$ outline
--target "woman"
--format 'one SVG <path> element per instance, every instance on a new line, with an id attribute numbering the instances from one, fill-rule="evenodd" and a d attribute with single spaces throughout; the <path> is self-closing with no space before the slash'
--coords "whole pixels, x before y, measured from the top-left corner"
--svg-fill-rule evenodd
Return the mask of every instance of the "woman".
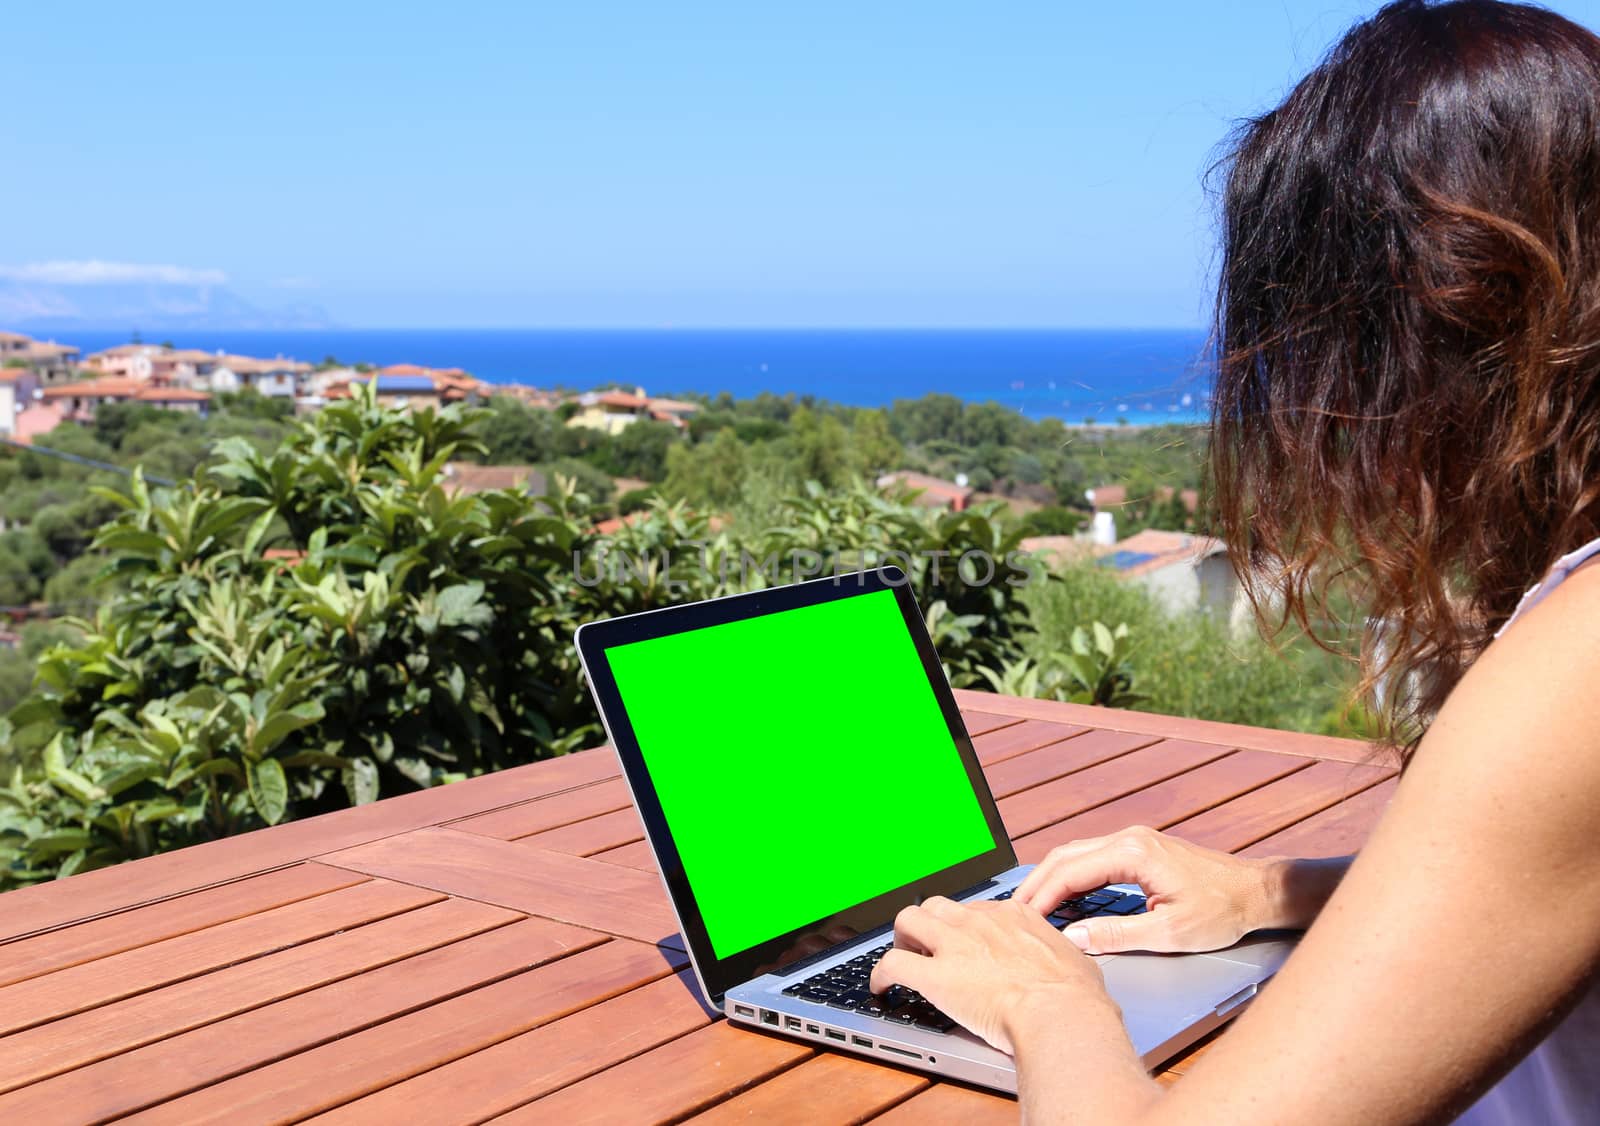
<path id="1" fill-rule="evenodd" d="M 904 983 L 1018 1059 L 1023 1110 L 1035 1121 L 1385 1123 L 1449 1120 L 1545 1123 L 1600 1121 L 1600 996 L 1589 988 L 1600 954 L 1600 568 L 1600 460 L 1600 38 L 1542 9 L 1472 0 L 1431 7 L 1407 0 L 1358 25 L 1282 105 L 1245 128 L 1227 168 L 1212 469 L 1221 523 L 1251 592 L 1309 630 L 1331 585 L 1360 593 L 1390 641 L 1364 654 L 1367 681 L 1406 686 L 1387 703 L 1408 763 L 1392 805 L 1355 862 L 1249 862 L 1143 830 L 1057 848 L 1009 903 L 967 907 L 939 899 L 905 911 L 873 986 Z M 1178 1085 L 1161 1089 L 1143 1073 L 1086 951 L 1195 950 L 1225 945 L 1255 927 L 1310 925 L 1296 954 L 1255 1004 Z M 1114 881 L 1138 881 L 1151 896 L 1148 916 L 1053 931 L 1041 915 L 1064 896 Z"/>

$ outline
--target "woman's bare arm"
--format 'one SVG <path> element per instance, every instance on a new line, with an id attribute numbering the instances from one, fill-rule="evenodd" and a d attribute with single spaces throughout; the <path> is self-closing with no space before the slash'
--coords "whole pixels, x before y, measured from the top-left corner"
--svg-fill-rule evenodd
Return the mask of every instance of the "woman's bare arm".
<path id="1" fill-rule="evenodd" d="M 1031 1119 L 1203 1123 L 1393 1123 L 1435 1120 L 1460 1109 L 1504 1072 L 1557 1018 L 1600 961 L 1600 845 L 1593 834 L 1600 808 L 1600 568 L 1591 568 L 1568 581 L 1477 662 L 1439 716 L 1378 829 L 1290 960 L 1259 1000 L 1180 1083 L 1163 1095 L 1141 1074 L 1112 1008 L 1093 1000 L 1092 962 L 1074 963 L 1040 936 L 1014 942 L 999 928 L 976 928 L 977 944 L 962 936 L 969 915 L 960 907 L 930 932 L 931 957 L 914 937 L 884 976 L 901 975 L 960 1020 L 968 1014 L 1017 1052 L 1025 1111 Z"/>

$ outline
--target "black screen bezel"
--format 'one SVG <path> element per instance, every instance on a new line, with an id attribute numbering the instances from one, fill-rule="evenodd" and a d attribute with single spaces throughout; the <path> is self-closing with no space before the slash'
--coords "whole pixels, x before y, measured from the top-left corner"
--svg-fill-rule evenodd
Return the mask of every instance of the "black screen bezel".
<path id="1" fill-rule="evenodd" d="M 903 572 L 895 566 L 884 567 L 590 623 L 577 630 L 576 642 L 592 691 L 617 754 L 700 978 L 715 1005 L 727 990 L 770 969 L 805 936 L 823 933 L 867 933 L 889 923 L 900 908 L 928 896 L 957 894 L 1015 866 L 1016 857 L 945 674 Z M 605 654 L 608 648 L 885 590 L 892 590 L 996 846 L 988 851 L 728 957 L 716 957 Z M 730 823 L 759 822 L 763 815 L 758 795 L 749 805 L 727 808 Z M 860 839 L 866 848 L 877 835 L 896 830 L 865 818 Z M 804 826 L 773 826 L 771 831 L 796 831 Z"/>

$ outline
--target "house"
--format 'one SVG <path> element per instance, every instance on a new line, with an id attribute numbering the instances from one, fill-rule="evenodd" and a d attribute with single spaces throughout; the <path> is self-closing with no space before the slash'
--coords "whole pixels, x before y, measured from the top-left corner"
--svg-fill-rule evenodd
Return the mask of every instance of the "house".
<path id="1" fill-rule="evenodd" d="M 152 379 L 155 369 L 155 357 L 171 351 L 163 346 L 142 344 L 128 344 L 115 346 L 90 355 L 83 362 L 84 367 L 105 376 L 143 380 Z"/>
<path id="2" fill-rule="evenodd" d="M 0 437 L 12 438 L 15 434 L 17 417 L 32 403 L 38 380 L 31 368 L 4 367 L 0 369 Z"/>
<path id="3" fill-rule="evenodd" d="M 59 408 L 64 419 L 82 423 L 92 423 L 97 408 L 106 403 L 138 402 L 165 409 L 177 410 L 206 416 L 209 412 L 210 395 L 206 392 L 185 388 L 163 387 L 136 378 L 107 376 L 98 379 L 84 380 L 45 388 L 40 394 L 45 403 Z"/>
<path id="4" fill-rule="evenodd" d="M 1148 529 L 1112 543 L 1096 543 L 1088 537 L 1064 536 L 1029 537 L 1021 542 L 1021 549 L 1056 565 L 1066 561 L 1092 559 L 1121 578 L 1144 587 L 1169 614 L 1201 612 L 1218 615 L 1236 623 L 1240 620 L 1241 608 L 1248 609 L 1224 542 L 1211 537 Z"/>
<path id="5" fill-rule="evenodd" d="M 885 474 L 877 478 L 876 485 L 882 491 L 909 490 L 916 492 L 914 503 L 925 506 L 959 512 L 964 511 L 972 501 L 974 491 L 962 481 L 952 482 L 914 471 L 902 470 Z"/>
<path id="6" fill-rule="evenodd" d="M 33 372 L 41 384 L 47 385 L 72 379 L 79 362 L 80 350 L 74 346 L 59 344 L 54 341 L 41 342 L 22 334 L 6 332 L 0 334 L 0 365 L 13 369 L 23 367 Z"/>
<path id="7" fill-rule="evenodd" d="M 383 375 L 375 373 L 328 386 L 324 397 L 330 401 L 351 398 L 352 388 L 371 382 L 375 384 L 378 404 L 388 407 L 426 408 L 438 409 L 442 404 L 439 392 L 431 377 L 415 375 Z"/>
<path id="8" fill-rule="evenodd" d="M 310 364 L 279 356 L 273 359 L 259 359 L 241 355 L 219 354 L 207 380 L 208 387 L 213 392 L 230 393 L 251 389 L 266 397 L 292 399 L 297 395 L 301 378 L 313 370 Z"/>
<path id="9" fill-rule="evenodd" d="M 65 413 L 60 405 L 42 402 L 36 402 L 26 406 L 16 415 L 14 429 L 10 436 L 13 441 L 24 444 L 31 444 L 35 438 L 48 433 L 55 429 L 65 419 Z"/>
<path id="10" fill-rule="evenodd" d="M 614 435 L 636 421 L 650 416 L 649 409 L 650 400 L 645 396 L 641 388 L 632 393 L 616 390 L 601 392 L 590 392 L 580 396 L 578 400 L 579 409 L 567 422 L 568 426 L 595 429 Z"/>

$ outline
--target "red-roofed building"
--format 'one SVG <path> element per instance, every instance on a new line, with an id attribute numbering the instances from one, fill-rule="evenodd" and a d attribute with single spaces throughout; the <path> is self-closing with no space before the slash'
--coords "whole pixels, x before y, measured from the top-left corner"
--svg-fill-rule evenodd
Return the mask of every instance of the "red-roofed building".
<path id="1" fill-rule="evenodd" d="M 92 422 L 97 408 L 104 403 L 140 402 L 158 407 L 206 415 L 209 410 L 210 395 L 205 392 L 184 388 L 162 387 L 131 377 L 104 377 L 99 379 L 85 380 L 45 388 L 40 395 L 44 401 L 61 409 L 66 419 L 84 423 Z"/>
<path id="2" fill-rule="evenodd" d="M 974 491 L 967 486 L 914 471 L 902 470 L 881 475 L 876 481 L 877 488 L 884 491 L 915 491 L 914 503 L 929 507 L 945 509 L 958 512 L 964 511 L 971 501 Z"/>

